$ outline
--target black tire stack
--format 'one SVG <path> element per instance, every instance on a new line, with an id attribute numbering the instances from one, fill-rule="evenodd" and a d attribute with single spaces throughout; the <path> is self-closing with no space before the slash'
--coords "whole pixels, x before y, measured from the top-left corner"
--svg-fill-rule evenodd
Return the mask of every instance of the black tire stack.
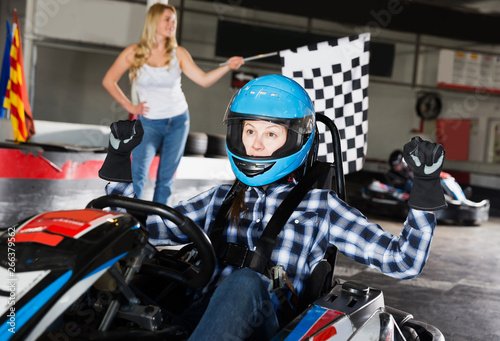
<path id="1" fill-rule="evenodd" d="M 220 134 L 209 134 L 201 132 L 189 132 L 188 138 L 185 147 L 184 156 L 201 156 L 213 158 L 222 158 L 227 157 L 226 149 L 225 144 L 225 136 Z"/>
<path id="2" fill-rule="evenodd" d="M 227 157 L 226 146 L 226 140 L 224 135 L 216 134 L 207 134 L 208 140 L 207 151 L 205 155 L 207 157 L 216 158 Z"/>

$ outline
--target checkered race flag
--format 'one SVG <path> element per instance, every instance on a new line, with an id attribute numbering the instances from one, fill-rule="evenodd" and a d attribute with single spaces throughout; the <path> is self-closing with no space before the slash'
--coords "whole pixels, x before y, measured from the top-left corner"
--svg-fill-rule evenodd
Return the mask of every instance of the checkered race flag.
<path id="1" fill-rule="evenodd" d="M 324 114 L 332 120 L 338 128 L 341 140 L 341 145 L 344 173 L 346 174 L 362 170 L 367 148 L 368 114 L 368 85 L 369 47 L 370 33 L 365 33 L 359 35 L 328 41 L 279 52 L 282 63 L 282 74 L 293 79 L 303 86 L 313 101 L 316 113 Z M 333 162 L 333 146 L 330 133 L 325 134 L 325 127 L 322 123 L 318 128 L 320 135 L 318 157 L 320 161 Z"/>

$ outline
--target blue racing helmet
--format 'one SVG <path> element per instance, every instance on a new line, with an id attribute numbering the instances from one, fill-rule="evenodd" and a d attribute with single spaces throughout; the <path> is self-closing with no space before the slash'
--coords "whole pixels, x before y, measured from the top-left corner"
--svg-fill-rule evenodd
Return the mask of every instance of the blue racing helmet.
<path id="1" fill-rule="evenodd" d="M 291 173 L 305 163 L 314 141 L 315 125 L 315 113 L 312 101 L 304 89 L 296 81 L 281 75 L 266 75 L 252 80 L 236 93 L 229 104 L 223 121 L 227 126 L 226 147 L 229 160 L 233 171 L 238 179 L 245 184 L 251 186 L 263 186 L 276 181 Z M 287 138 L 285 144 L 270 156 L 260 157 L 247 155 L 242 139 L 243 128 L 244 122 L 250 120 L 265 121 L 287 127 Z"/>

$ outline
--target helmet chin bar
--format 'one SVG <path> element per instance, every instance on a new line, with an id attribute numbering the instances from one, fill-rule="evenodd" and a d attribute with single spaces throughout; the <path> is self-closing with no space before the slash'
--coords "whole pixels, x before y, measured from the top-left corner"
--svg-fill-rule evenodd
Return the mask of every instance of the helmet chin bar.
<path id="1" fill-rule="evenodd" d="M 272 167 L 275 163 L 275 162 L 266 163 L 250 162 L 238 159 L 234 157 L 232 159 L 237 168 L 243 173 L 249 177 L 252 177 L 263 173 Z"/>

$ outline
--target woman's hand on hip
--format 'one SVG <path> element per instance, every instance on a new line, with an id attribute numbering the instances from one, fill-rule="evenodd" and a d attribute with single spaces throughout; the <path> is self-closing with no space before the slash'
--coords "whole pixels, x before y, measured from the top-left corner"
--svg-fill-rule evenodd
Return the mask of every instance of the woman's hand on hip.
<path id="1" fill-rule="evenodd" d="M 136 105 L 133 105 L 129 111 L 129 113 L 137 115 L 146 115 L 149 111 L 149 107 L 144 104 L 148 102 L 142 102 Z"/>

